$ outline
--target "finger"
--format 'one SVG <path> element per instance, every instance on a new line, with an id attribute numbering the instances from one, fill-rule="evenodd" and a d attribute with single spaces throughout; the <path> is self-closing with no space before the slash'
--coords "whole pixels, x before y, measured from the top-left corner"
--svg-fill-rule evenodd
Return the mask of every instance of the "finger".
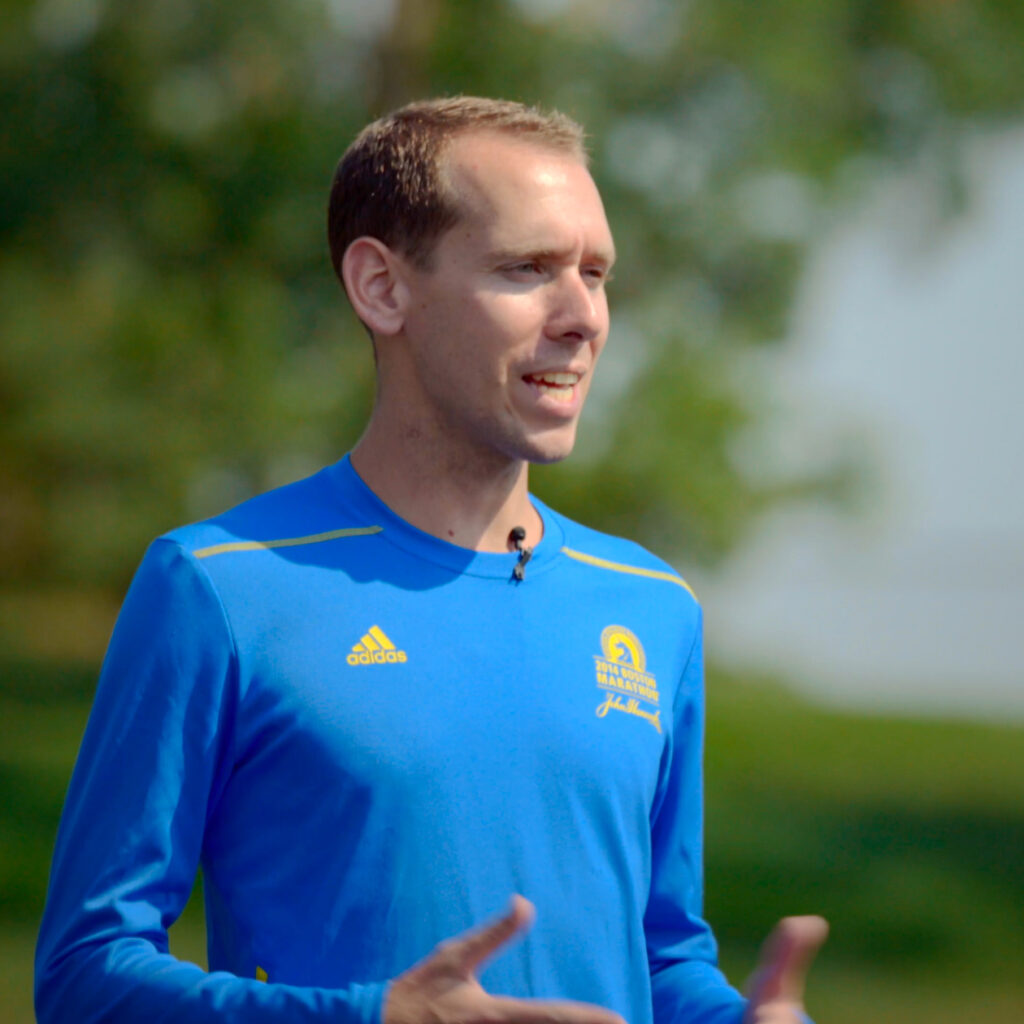
<path id="1" fill-rule="evenodd" d="M 759 964 L 748 986 L 750 1002 L 754 1005 L 776 1001 L 802 1003 L 806 976 L 810 965 L 828 933 L 828 923 L 822 918 L 815 915 L 783 918 L 770 935 L 763 946 Z"/>
<path id="2" fill-rule="evenodd" d="M 519 895 L 514 895 L 506 913 L 492 923 L 460 935 L 442 944 L 443 955 L 463 970 L 472 971 L 518 934 L 531 926 L 535 913 L 533 904 Z"/>
<path id="3" fill-rule="evenodd" d="M 509 1024 L 625 1024 L 621 1016 L 605 1008 L 587 1003 L 556 1000 L 527 1000 L 496 997 L 489 1000 L 488 1019 Z"/>

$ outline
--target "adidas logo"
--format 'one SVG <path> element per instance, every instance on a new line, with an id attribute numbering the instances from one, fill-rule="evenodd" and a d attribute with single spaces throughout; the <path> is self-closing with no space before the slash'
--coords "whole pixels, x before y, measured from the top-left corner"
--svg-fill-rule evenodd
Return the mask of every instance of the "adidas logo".
<path id="1" fill-rule="evenodd" d="M 396 663 L 403 663 L 407 661 L 406 651 L 398 650 L 390 639 L 378 626 L 374 624 L 370 629 L 352 649 L 346 660 L 351 666 L 362 665 Z"/>

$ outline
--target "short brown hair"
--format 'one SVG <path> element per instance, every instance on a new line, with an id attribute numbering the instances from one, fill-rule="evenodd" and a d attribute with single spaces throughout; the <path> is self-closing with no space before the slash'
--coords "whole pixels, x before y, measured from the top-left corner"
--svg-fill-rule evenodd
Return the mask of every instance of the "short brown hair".
<path id="1" fill-rule="evenodd" d="M 334 269 L 341 280 L 341 261 L 350 243 L 361 236 L 375 237 L 421 266 L 427 265 L 436 240 L 459 220 L 459 209 L 443 179 L 441 160 L 446 146 L 456 135 L 471 131 L 491 131 L 504 133 L 568 152 L 587 163 L 583 129 L 575 121 L 558 112 L 547 113 L 516 102 L 462 96 L 411 103 L 365 127 L 339 161 L 331 191 L 328 212 L 328 237 Z"/>

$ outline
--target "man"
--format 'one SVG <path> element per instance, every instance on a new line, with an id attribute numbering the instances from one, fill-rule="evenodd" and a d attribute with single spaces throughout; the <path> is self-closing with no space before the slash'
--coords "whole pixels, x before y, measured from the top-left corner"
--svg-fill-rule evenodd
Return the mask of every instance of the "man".
<path id="1" fill-rule="evenodd" d="M 513 104 L 467 98 L 412 105 L 366 128 L 341 161 L 332 190 L 329 229 L 334 266 L 375 347 L 379 391 L 368 427 L 349 457 L 309 478 L 157 540 L 146 555 L 118 621 L 64 812 L 37 959 L 39 1021 L 288 1021 L 621 1024 L 799 1020 L 803 971 L 824 933 L 819 918 L 788 919 L 770 943 L 749 1005 L 715 968 L 715 943 L 701 915 L 701 737 L 703 700 L 699 609 L 682 579 L 642 548 L 569 522 L 527 493 L 527 464 L 565 458 L 609 327 L 605 290 L 615 249 L 576 124 Z M 199 861 L 204 869 L 211 974 L 168 955 L 166 929 L 184 906 Z M 503 918 L 467 932 L 517 892 L 533 902 L 516 895 Z"/>

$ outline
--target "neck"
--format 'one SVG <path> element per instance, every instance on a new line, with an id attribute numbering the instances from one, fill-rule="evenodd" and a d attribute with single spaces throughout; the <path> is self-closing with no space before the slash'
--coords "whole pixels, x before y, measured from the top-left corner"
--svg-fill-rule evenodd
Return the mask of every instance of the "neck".
<path id="1" fill-rule="evenodd" d="M 457 545 L 480 551 L 503 552 L 511 550 L 510 533 L 518 525 L 527 531 L 523 544 L 532 547 L 542 538 L 542 521 L 528 496 L 528 464 L 524 461 L 499 457 L 489 452 L 456 452 L 440 444 L 429 442 L 412 428 L 396 429 L 393 434 L 373 420 L 351 454 L 352 465 L 364 482 L 391 510 L 422 531 Z"/>

